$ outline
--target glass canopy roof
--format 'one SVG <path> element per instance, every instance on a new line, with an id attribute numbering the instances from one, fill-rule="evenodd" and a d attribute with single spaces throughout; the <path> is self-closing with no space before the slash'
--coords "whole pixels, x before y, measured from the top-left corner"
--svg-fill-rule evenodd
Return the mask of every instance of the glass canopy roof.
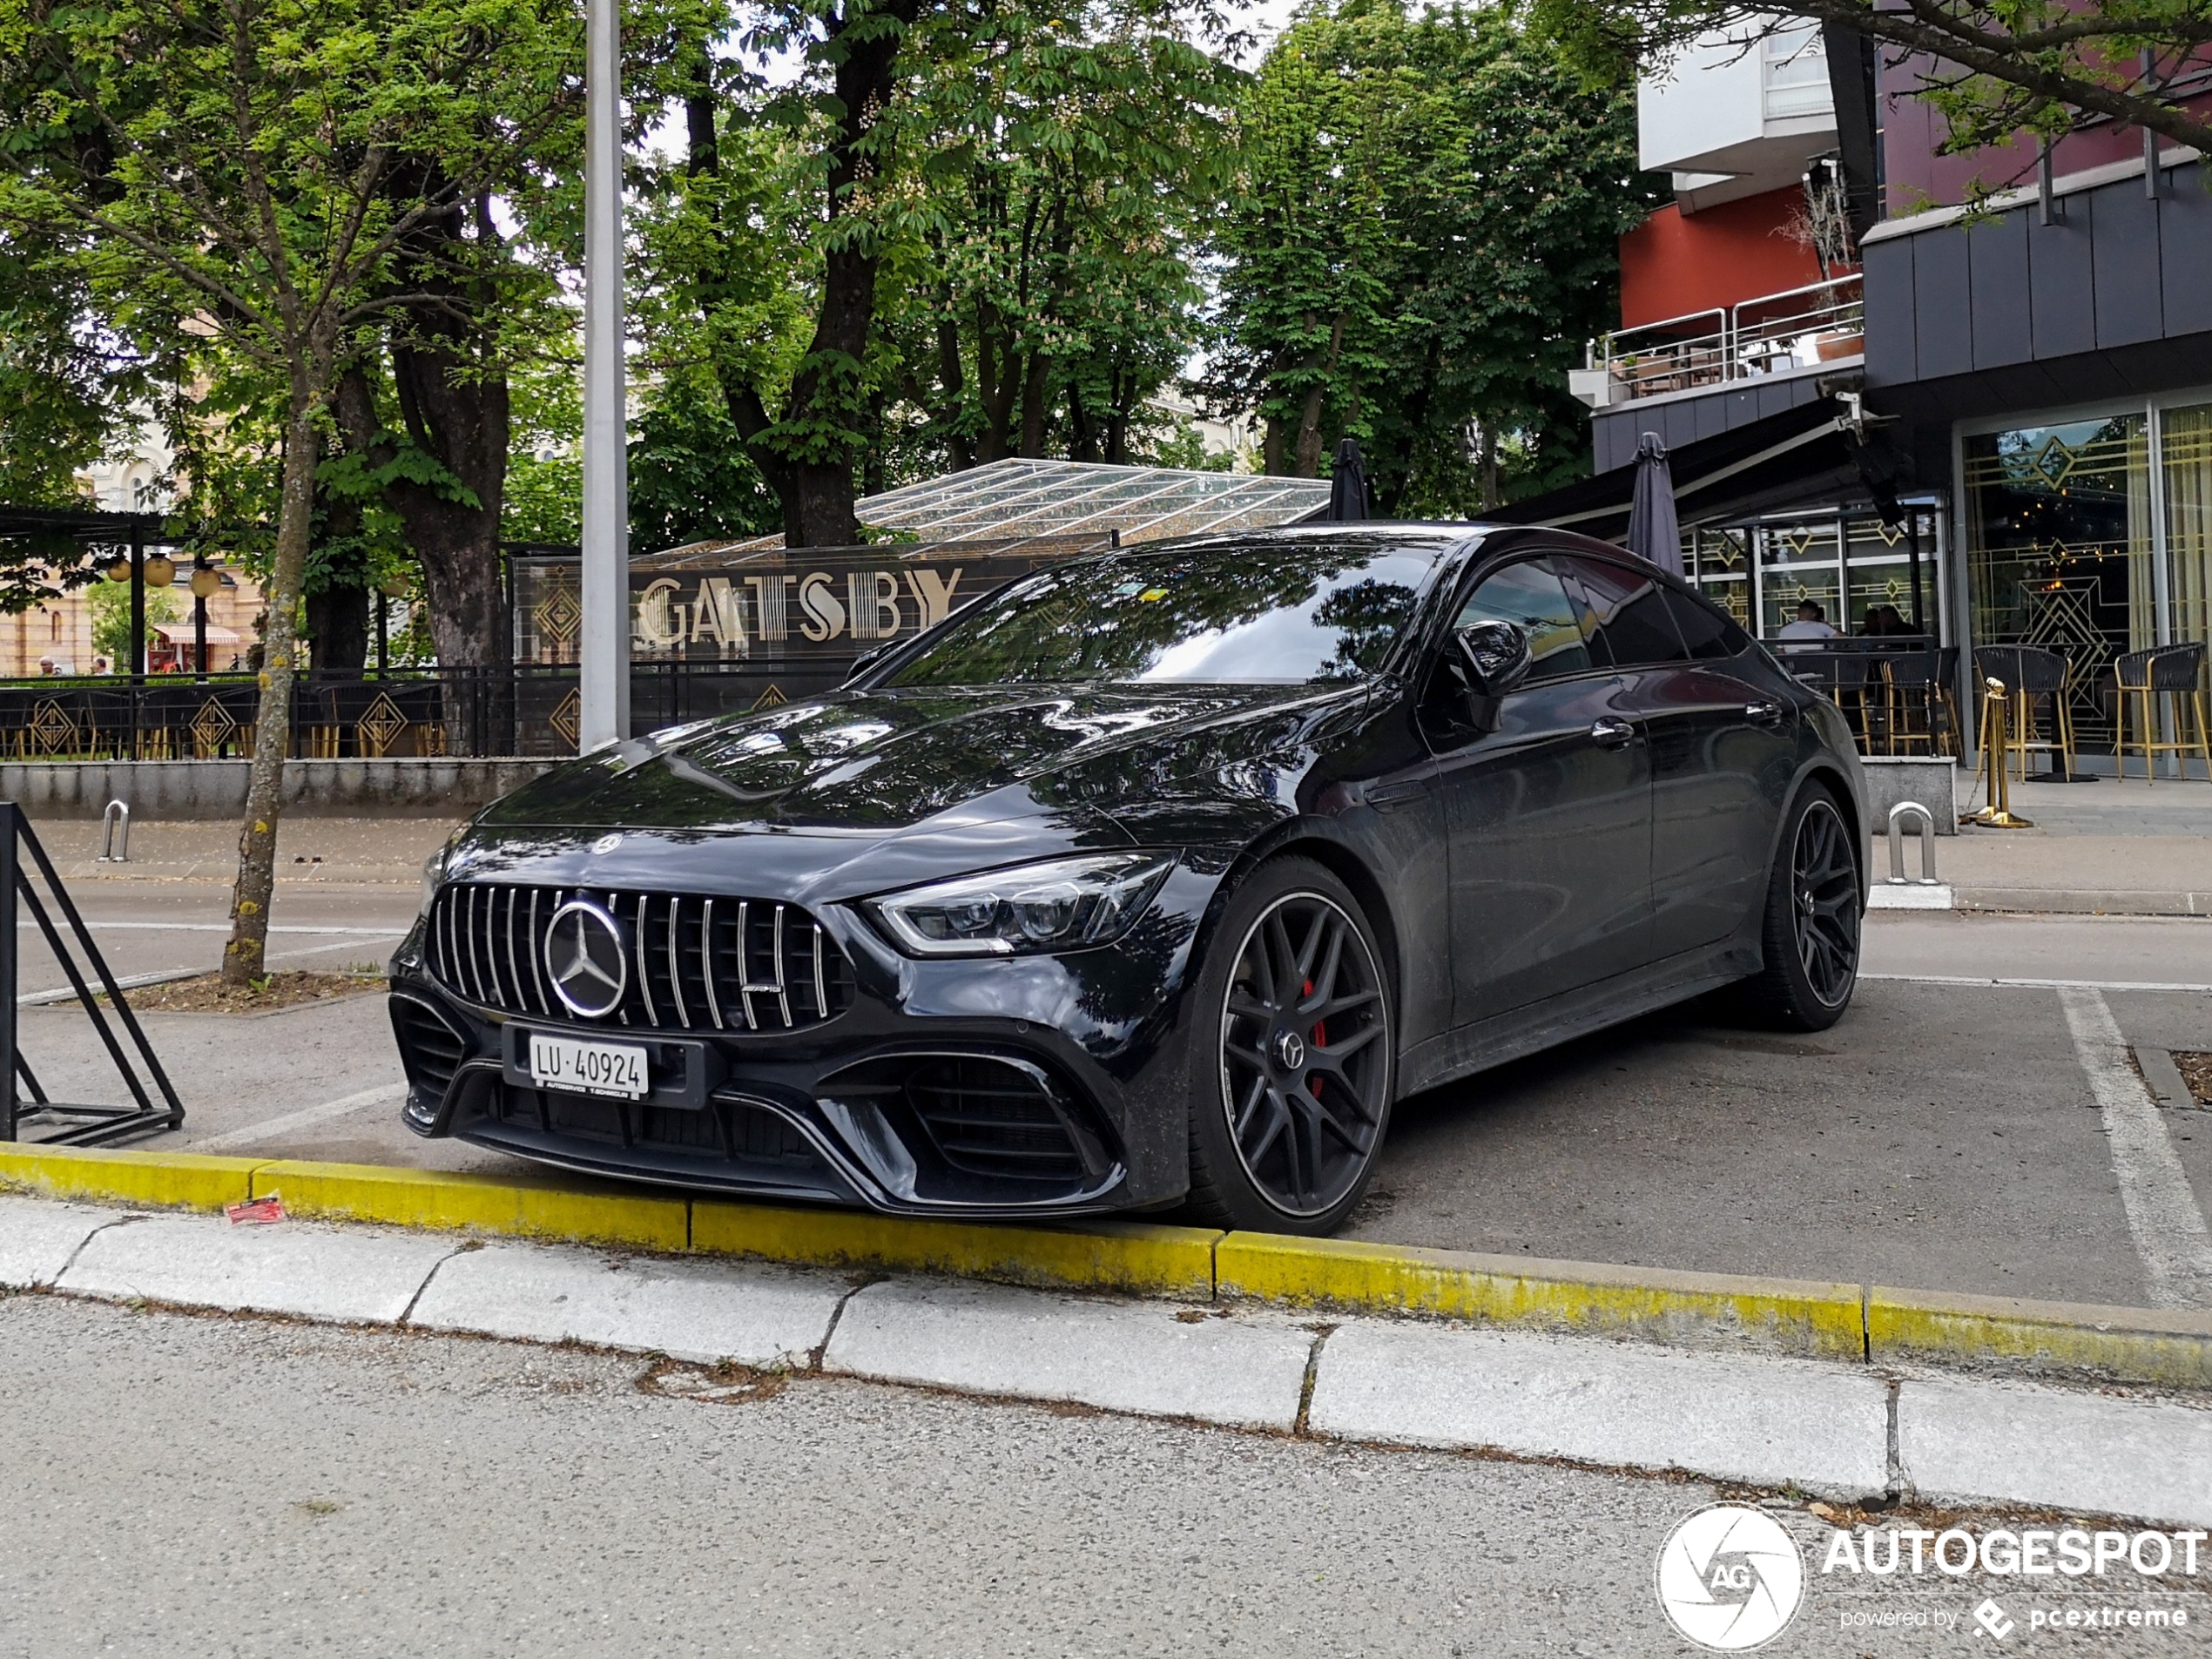
<path id="1" fill-rule="evenodd" d="M 871 528 L 911 531 L 924 541 L 993 540 L 1015 546 L 1027 540 L 1117 535 L 1123 545 L 1203 532 L 1271 527 L 1296 523 L 1328 506 L 1329 481 L 1019 458 L 1004 460 L 864 498 L 856 504 L 856 516 Z"/>

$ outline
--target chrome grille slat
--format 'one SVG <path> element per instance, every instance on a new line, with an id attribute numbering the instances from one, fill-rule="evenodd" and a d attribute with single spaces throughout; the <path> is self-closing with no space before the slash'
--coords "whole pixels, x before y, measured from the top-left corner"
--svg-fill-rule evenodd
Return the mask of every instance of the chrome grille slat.
<path id="1" fill-rule="evenodd" d="M 646 1023 L 658 1026 L 660 1022 L 651 991 L 648 936 L 648 895 L 641 894 L 637 896 L 632 922 L 631 944 L 635 964 L 637 983 L 644 1002 Z"/>
<path id="2" fill-rule="evenodd" d="M 701 934 L 700 960 L 709 1011 L 713 1025 L 717 1029 L 726 1028 L 717 992 L 714 964 L 713 918 L 714 900 L 708 898 L 705 901 Z"/>
<path id="3" fill-rule="evenodd" d="M 467 938 L 469 975 L 478 1002 L 485 1001 L 476 944 L 476 914 L 478 907 L 478 895 L 483 889 L 472 887 L 469 890 L 469 900 L 463 927 Z"/>
<path id="4" fill-rule="evenodd" d="M 537 1012 L 550 1014 L 550 1005 L 543 979 L 542 965 L 543 942 L 538 928 L 539 891 L 533 887 L 530 891 L 529 911 L 527 929 L 527 950 L 532 970 L 532 981 L 538 1004 Z"/>
<path id="5" fill-rule="evenodd" d="M 680 895 L 671 895 L 668 900 L 669 907 L 666 935 L 666 950 L 671 991 L 678 1017 L 683 1028 L 688 1029 L 692 1026 L 682 984 L 683 969 L 678 948 L 682 900 Z"/>
<path id="6" fill-rule="evenodd" d="M 852 981 L 847 960 L 819 922 L 799 906 L 766 900 L 720 900 L 698 895 L 584 891 L 515 883 L 461 881 L 438 894 L 425 933 L 425 961 L 433 977 L 466 1001 L 526 1016 L 572 1020 L 556 994 L 543 958 L 552 915 L 570 898 L 588 898 L 609 911 L 624 928 L 633 981 L 621 1006 L 597 1023 L 652 1029 L 772 1033 L 804 1028 L 835 1016 L 850 999 Z M 724 951 L 735 953 L 735 977 L 729 978 Z"/>

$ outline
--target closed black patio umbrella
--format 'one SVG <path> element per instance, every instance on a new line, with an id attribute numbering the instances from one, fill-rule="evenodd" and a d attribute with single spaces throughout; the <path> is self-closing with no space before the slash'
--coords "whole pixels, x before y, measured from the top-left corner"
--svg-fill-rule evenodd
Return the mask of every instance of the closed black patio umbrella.
<path id="1" fill-rule="evenodd" d="M 1357 522 L 1367 519 L 1367 489 L 1364 462 L 1356 440 L 1346 436 L 1339 442 L 1332 477 L 1331 498 L 1327 516 L 1332 522 Z"/>
<path id="2" fill-rule="evenodd" d="M 1646 431 L 1640 438 L 1626 549 L 1678 577 L 1685 575 L 1682 556 L 1680 535 L 1667 448 L 1656 434 Z"/>

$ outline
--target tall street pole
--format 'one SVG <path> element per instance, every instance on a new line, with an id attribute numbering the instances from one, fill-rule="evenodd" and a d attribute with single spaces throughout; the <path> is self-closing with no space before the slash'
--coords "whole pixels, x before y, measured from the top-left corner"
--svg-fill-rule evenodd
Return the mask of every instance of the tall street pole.
<path id="1" fill-rule="evenodd" d="M 579 746 L 585 749 L 629 736 L 629 624 L 624 351 L 624 347 L 619 0 L 587 0 L 585 209 L 585 313 L 582 527 Z"/>

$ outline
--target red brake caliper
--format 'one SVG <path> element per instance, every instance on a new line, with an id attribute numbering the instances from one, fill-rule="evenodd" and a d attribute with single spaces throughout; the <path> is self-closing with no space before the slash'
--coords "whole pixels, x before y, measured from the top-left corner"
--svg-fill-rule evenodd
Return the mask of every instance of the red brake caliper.
<path id="1" fill-rule="evenodd" d="M 1311 1040 L 1313 1047 L 1319 1049 L 1326 1047 L 1325 1021 L 1318 1021 L 1312 1030 Z M 1311 1076 L 1309 1080 L 1309 1090 L 1315 1098 L 1319 1099 L 1321 1092 L 1321 1083 L 1318 1076 Z M 1311 997 L 1315 988 L 1310 978 L 1304 982 L 1304 995 Z"/>

